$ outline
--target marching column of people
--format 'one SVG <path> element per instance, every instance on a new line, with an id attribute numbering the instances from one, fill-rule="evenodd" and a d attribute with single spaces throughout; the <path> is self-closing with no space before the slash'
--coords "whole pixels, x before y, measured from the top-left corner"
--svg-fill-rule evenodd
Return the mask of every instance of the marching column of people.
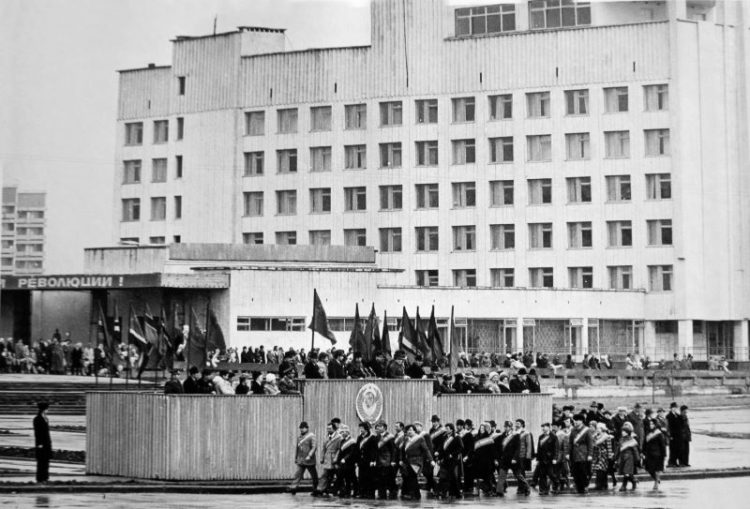
<path id="1" fill-rule="evenodd" d="M 494 421 L 481 422 L 475 431 L 471 419 L 459 419 L 454 423 L 443 424 L 437 415 L 432 415 L 430 428 L 426 431 L 420 422 L 409 423 L 395 422 L 391 431 L 385 421 L 358 423 L 357 438 L 353 437 L 349 427 L 336 418 L 328 423 L 325 436 L 320 443 L 305 422 L 301 423 L 296 455 L 297 470 L 289 490 L 294 495 L 306 470 L 311 473 L 314 496 L 329 496 L 389 499 L 397 498 L 399 491 L 403 500 L 417 500 L 421 498 L 419 479 L 424 477 L 426 493 L 440 498 L 455 499 L 467 496 L 506 496 L 509 472 L 516 481 L 516 495 L 526 497 L 535 487 L 541 495 L 558 494 L 572 486 L 578 494 L 586 494 L 593 478 L 595 491 L 609 490 L 609 477 L 615 489 L 618 475 L 621 481 L 619 492 L 637 488 L 636 474 L 641 467 L 654 479 L 653 489 L 659 489 L 669 442 L 670 458 L 685 465 L 688 457 L 685 445 L 690 440 L 686 409 L 655 417 L 649 408 L 642 417 L 638 405 L 631 414 L 623 407 L 611 420 L 603 407 L 593 404 L 591 410 L 573 414 L 573 407 L 553 410 L 554 421 L 542 423 L 537 441 L 522 418 L 504 421 L 500 430 Z M 322 474 L 318 480 L 316 453 L 320 447 Z"/>

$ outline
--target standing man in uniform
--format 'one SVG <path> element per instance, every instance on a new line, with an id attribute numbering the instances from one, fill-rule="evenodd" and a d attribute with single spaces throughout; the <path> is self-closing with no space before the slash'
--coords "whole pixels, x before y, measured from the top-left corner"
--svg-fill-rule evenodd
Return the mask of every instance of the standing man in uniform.
<path id="1" fill-rule="evenodd" d="M 302 421 L 299 426 L 300 432 L 296 448 L 295 461 L 297 468 L 294 478 L 290 486 L 289 491 L 293 496 L 297 490 L 306 470 L 310 472 L 313 486 L 313 496 L 319 495 L 318 486 L 318 475 L 316 467 L 316 455 L 317 443 L 315 435 L 310 432 L 308 422 Z"/>
<path id="2" fill-rule="evenodd" d="M 35 452 L 37 464 L 36 479 L 38 483 L 47 483 L 49 479 L 49 464 L 52 452 L 52 448 L 47 412 L 49 404 L 41 401 L 38 405 L 38 412 L 33 421 L 35 440 Z"/>
<path id="3" fill-rule="evenodd" d="M 589 429 L 584 423 L 586 418 L 581 414 L 574 415 L 574 427 L 570 434 L 570 451 L 569 460 L 573 479 L 578 493 L 582 494 L 586 493 L 589 482 L 589 466 L 593 458 L 593 439 Z"/>
<path id="4" fill-rule="evenodd" d="M 666 416 L 668 436 L 669 436 L 669 457 L 667 467 L 678 467 L 677 463 L 681 456 L 682 429 L 683 421 L 679 412 L 677 403 L 673 401 L 670 405 L 670 411 Z"/>

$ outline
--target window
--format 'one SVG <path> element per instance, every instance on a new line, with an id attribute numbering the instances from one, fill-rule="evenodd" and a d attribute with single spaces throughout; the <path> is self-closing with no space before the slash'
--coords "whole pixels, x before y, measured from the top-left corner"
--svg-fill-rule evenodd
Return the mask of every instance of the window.
<path id="1" fill-rule="evenodd" d="M 275 240 L 277 245 L 297 245 L 297 238 L 296 231 L 280 231 L 275 233 Z"/>
<path id="2" fill-rule="evenodd" d="M 490 162 L 494 163 L 513 162 L 514 154 L 513 137 L 500 137 L 496 138 L 489 138 L 490 156 Z"/>
<path id="3" fill-rule="evenodd" d="M 527 138 L 527 143 L 528 151 L 527 158 L 529 162 L 551 161 L 551 135 L 529 135 Z"/>
<path id="4" fill-rule="evenodd" d="M 366 187 L 344 187 L 345 205 L 345 211 L 362 211 L 366 210 Z"/>
<path id="5" fill-rule="evenodd" d="M 609 266 L 607 267 L 609 275 L 610 289 L 619 290 L 632 289 L 632 266 Z"/>
<path id="6" fill-rule="evenodd" d="M 585 160 L 590 159 L 590 138 L 589 133 L 570 133 L 565 135 L 566 141 L 567 160 Z"/>
<path id="7" fill-rule="evenodd" d="M 402 125 L 402 101 L 393 101 L 391 102 L 380 102 L 380 122 L 381 126 L 385 126 Z"/>
<path id="8" fill-rule="evenodd" d="M 282 190 L 276 192 L 277 209 L 276 211 L 278 215 L 296 215 L 297 211 L 297 194 L 296 190 Z"/>
<path id="9" fill-rule="evenodd" d="M 452 183 L 453 199 L 453 207 L 456 208 L 472 207 L 476 206 L 476 187 L 475 182 Z"/>
<path id="10" fill-rule="evenodd" d="M 511 180 L 505 180 L 501 181 L 489 181 L 490 191 L 490 206 L 496 207 L 499 206 L 506 206 L 513 205 L 514 201 L 514 182 Z"/>
<path id="11" fill-rule="evenodd" d="M 132 123 L 125 123 L 125 144 L 130 146 L 135 145 L 141 145 L 143 142 L 143 122 L 136 122 Z"/>
<path id="12" fill-rule="evenodd" d="M 512 224 L 494 224 L 490 226 L 491 250 L 509 250 L 515 248 L 515 226 Z"/>
<path id="13" fill-rule="evenodd" d="M 568 270 L 570 288 L 580 288 L 584 289 L 593 288 L 593 268 L 589 266 L 585 267 L 569 267 Z"/>
<path id="14" fill-rule="evenodd" d="M 402 155 L 401 142 L 396 142 L 392 143 L 380 143 L 380 163 L 381 168 L 399 168 L 402 164 Z"/>
<path id="15" fill-rule="evenodd" d="M 160 144 L 167 143 L 168 139 L 168 120 L 158 120 L 153 122 L 153 144 Z"/>
<path id="16" fill-rule="evenodd" d="M 425 100 L 418 100 L 415 102 L 416 112 L 416 121 L 418 124 L 433 123 L 438 123 L 438 103 L 437 99 L 427 99 Z"/>
<path id="17" fill-rule="evenodd" d="M 552 183 L 551 179 L 529 179 L 528 181 L 529 205 L 549 204 L 552 202 Z"/>
<path id="18" fill-rule="evenodd" d="M 565 91 L 566 109 L 566 115 L 588 115 L 589 111 L 588 103 L 589 101 L 589 93 L 588 89 L 583 89 L 579 90 L 571 90 Z"/>
<path id="19" fill-rule="evenodd" d="M 311 117 L 311 131 L 330 131 L 332 124 L 332 106 L 321 106 L 319 107 L 310 107 Z"/>
<path id="20" fill-rule="evenodd" d="M 649 291 L 671 291 L 673 287 L 673 265 L 655 265 L 653 266 L 648 266 L 649 280 Z"/>
<path id="21" fill-rule="evenodd" d="M 177 221 L 178 220 L 182 218 L 182 196 L 174 196 L 174 217 Z"/>
<path id="22" fill-rule="evenodd" d="M 178 95 L 183 96 L 185 95 L 186 89 L 186 77 L 184 76 L 179 76 L 177 77 L 178 81 Z"/>
<path id="23" fill-rule="evenodd" d="M 265 134 L 265 111 L 253 111 L 245 113 L 245 134 L 249 136 L 261 136 Z"/>
<path id="24" fill-rule="evenodd" d="M 367 167 L 366 162 L 366 145 L 348 145 L 344 147 L 345 151 L 345 169 L 364 169 Z"/>
<path id="25" fill-rule="evenodd" d="M 571 203 L 591 203 L 591 177 L 574 177 L 572 178 L 567 178 L 568 202 Z"/>
<path id="26" fill-rule="evenodd" d="M 416 162 L 417 166 L 438 166 L 438 140 L 431 140 L 429 141 L 417 141 L 416 144 L 417 160 Z"/>
<path id="27" fill-rule="evenodd" d="M 264 174 L 264 151 L 258 151 L 256 152 L 244 152 L 244 159 L 245 169 L 244 174 L 246 176 L 259 176 Z"/>
<path id="28" fill-rule="evenodd" d="M 453 113 L 453 123 L 475 122 L 475 97 L 466 97 L 464 98 L 456 98 L 452 99 Z"/>
<path id="29" fill-rule="evenodd" d="M 329 146 L 322 146 L 320 147 L 313 147 L 310 149 L 311 169 L 312 172 L 327 172 L 331 171 L 332 148 Z"/>
<path id="30" fill-rule="evenodd" d="M 630 158 L 630 144 L 629 131 L 611 131 L 609 132 L 605 132 L 605 158 Z"/>
<path id="31" fill-rule="evenodd" d="M 167 158 L 158 158 L 156 159 L 152 159 L 152 182 L 159 183 L 166 182 L 167 178 Z"/>
<path id="32" fill-rule="evenodd" d="M 305 331 L 305 317 L 249 317 L 237 316 L 237 331 Z"/>
<path id="33" fill-rule="evenodd" d="M 402 252 L 402 239 L 401 228 L 379 228 L 380 246 L 380 252 Z"/>
<path id="34" fill-rule="evenodd" d="M 331 230 L 309 230 L 309 245 L 315 245 L 322 246 L 331 245 Z"/>
<path id="35" fill-rule="evenodd" d="M 629 108 L 628 107 L 628 87 L 610 87 L 604 88 L 605 110 L 608 113 L 627 112 Z"/>
<path id="36" fill-rule="evenodd" d="M 466 139 L 462 140 L 452 140 L 453 164 L 455 165 L 472 164 L 476 162 L 476 148 L 474 139 Z"/>
<path id="37" fill-rule="evenodd" d="M 402 210 L 402 185 L 388 185 L 386 186 L 380 186 L 380 210 Z"/>
<path id="38" fill-rule="evenodd" d="M 550 116 L 550 93 L 547 92 L 526 93 L 527 103 L 527 116 L 530 118 L 545 118 Z"/>
<path id="39" fill-rule="evenodd" d="M 439 206 L 439 188 L 437 183 L 433 184 L 418 184 L 415 186 L 417 202 L 417 209 L 436 208 Z"/>
<path id="40" fill-rule="evenodd" d="M 490 270 L 491 279 L 491 283 L 492 287 L 503 288 L 510 288 L 514 287 L 514 268 L 494 268 Z"/>
<path id="41" fill-rule="evenodd" d="M 322 213 L 331 213 L 331 188 L 312 188 L 310 191 L 310 212 L 319 214 Z"/>
<path id="42" fill-rule="evenodd" d="M 262 245 L 264 242 L 264 236 L 263 232 L 247 232 L 243 234 L 243 244 Z"/>
<path id="43" fill-rule="evenodd" d="M 366 246 L 366 229 L 344 229 L 344 246 Z"/>
<path id="44" fill-rule="evenodd" d="M 663 174 L 647 174 L 646 176 L 647 198 L 651 200 L 662 200 L 671 199 L 671 176 L 668 172 Z"/>
<path id="45" fill-rule="evenodd" d="M 463 226 L 453 226 L 453 249 L 456 251 L 472 251 L 476 250 L 476 227 L 473 225 L 467 225 Z"/>
<path id="46" fill-rule="evenodd" d="M 354 104 L 352 105 L 345 105 L 345 129 L 366 129 L 367 119 L 366 104 Z"/>
<path id="47" fill-rule="evenodd" d="M 163 236 L 153 236 L 149 237 L 149 243 L 153 245 L 164 245 L 165 243 L 165 237 Z"/>
<path id="48" fill-rule="evenodd" d="M 551 288 L 554 286 L 553 271 L 553 267 L 533 267 L 529 269 L 529 285 L 533 288 Z"/>
<path id="49" fill-rule="evenodd" d="M 283 174 L 290 173 L 297 173 L 297 149 L 284 149 L 282 150 L 277 150 L 277 173 Z"/>
<path id="50" fill-rule="evenodd" d="M 515 5 L 511 4 L 500 4 L 496 5 L 490 5 L 467 8 L 460 8 L 455 10 L 455 37 L 497 33 L 511 31 L 515 30 Z"/>
<path id="51" fill-rule="evenodd" d="M 654 322 L 654 328 L 656 334 L 678 334 L 678 322 L 675 320 L 659 320 Z M 694 320 L 693 325 L 694 330 L 696 322 Z"/>
<path id="52" fill-rule="evenodd" d="M 416 281 L 416 285 L 424 287 L 431 287 L 438 286 L 439 281 L 438 278 L 439 270 L 415 270 Z"/>
<path id="53" fill-rule="evenodd" d="M 644 130 L 645 144 L 645 156 L 661 156 L 670 154 L 670 133 L 669 129 L 650 129 L 648 130 Z"/>
<path id="54" fill-rule="evenodd" d="M 184 118 L 182 117 L 177 117 L 177 129 L 176 138 L 178 141 L 183 139 L 184 137 Z"/>
<path id="55" fill-rule="evenodd" d="M 489 96 L 490 120 L 503 120 L 512 119 L 513 107 L 512 94 L 502 94 L 500 95 L 495 95 Z"/>
<path id="56" fill-rule="evenodd" d="M 672 245 L 672 219 L 661 219 L 659 220 L 647 220 L 648 241 L 648 245 L 653 246 L 665 246 Z"/>
<path id="57" fill-rule="evenodd" d="M 166 218 L 166 197 L 152 197 L 150 201 L 151 207 L 151 221 L 164 221 Z"/>
<path id="58" fill-rule="evenodd" d="M 552 249 L 552 223 L 529 223 L 529 249 Z"/>
<path id="59" fill-rule="evenodd" d="M 140 221 L 140 198 L 132 198 L 130 199 L 122 199 L 122 222 L 135 221 Z M 20 228 L 19 231 L 20 234 Z"/>
<path id="60" fill-rule="evenodd" d="M 529 2 L 529 24 L 531 29 L 555 28 L 588 25 L 591 23 L 591 17 L 590 2 L 577 0 L 533 0 Z"/>
<path id="61" fill-rule="evenodd" d="M 141 160 L 128 160 L 124 161 L 123 182 L 125 184 L 141 183 Z"/>
<path id="62" fill-rule="evenodd" d="M 179 179 L 183 177 L 183 157 L 182 155 L 179 155 L 175 156 L 175 172 L 176 170 L 175 177 L 177 179 Z"/>
<path id="63" fill-rule="evenodd" d="M 629 175 L 615 175 L 606 177 L 607 195 L 607 201 L 631 201 L 631 180 Z"/>
<path id="64" fill-rule="evenodd" d="M 664 84 L 657 85 L 648 85 L 644 86 L 644 111 L 665 111 L 669 109 L 669 102 L 668 85 Z"/>
<path id="65" fill-rule="evenodd" d="M 277 126 L 278 133 L 297 133 L 298 112 L 297 108 L 289 108 L 287 109 L 279 109 L 277 113 L 278 128 Z"/>
<path id="66" fill-rule="evenodd" d="M 425 252 L 438 251 L 439 247 L 439 235 L 437 226 L 432 226 L 428 227 L 415 227 L 416 239 L 416 248 L 417 252 Z"/>
<path id="67" fill-rule="evenodd" d="M 573 249 L 590 248 L 592 247 L 592 222 L 567 222 L 568 232 L 569 248 Z"/>
<path id="68" fill-rule="evenodd" d="M 454 286 L 459 287 L 476 287 L 476 269 L 459 269 L 453 271 Z"/>
<path id="69" fill-rule="evenodd" d="M 607 221 L 608 233 L 608 247 L 632 247 L 632 222 L 629 220 L 620 220 L 618 221 Z"/>
<path id="70" fill-rule="evenodd" d="M 2 232 L 5 233 L 11 233 L 15 230 L 15 225 L 12 223 L 2 223 Z M 19 227 L 18 232 L 20 235 L 21 227 L 20 229 Z"/>

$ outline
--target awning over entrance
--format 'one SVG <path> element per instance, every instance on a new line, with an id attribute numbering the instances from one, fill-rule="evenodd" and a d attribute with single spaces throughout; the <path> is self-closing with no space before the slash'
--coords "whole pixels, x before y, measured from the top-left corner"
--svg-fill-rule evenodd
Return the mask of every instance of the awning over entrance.
<path id="1" fill-rule="evenodd" d="M 113 289 L 156 288 L 207 289 L 225 289 L 229 287 L 229 274 L 221 272 L 213 273 L 188 274 L 176 273 L 118 274 L 78 274 L 31 276 L 5 276 L 0 279 L 0 288 L 4 291 L 11 291 L 15 290 L 26 291 L 30 290 L 39 291 L 49 290 L 60 291 L 100 290 Z"/>

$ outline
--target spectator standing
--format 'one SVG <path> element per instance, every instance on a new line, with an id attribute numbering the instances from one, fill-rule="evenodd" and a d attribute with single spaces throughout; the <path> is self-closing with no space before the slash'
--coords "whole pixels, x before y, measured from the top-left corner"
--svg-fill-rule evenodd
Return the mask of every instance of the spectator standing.
<path id="1" fill-rule="evenodd" d="M 664 469 L 664 463 L 666 455 L 666 438 L 659 425 L 656 419 L 647 418 L 645 422 L 645 428 L 646 434 L 644 440 L 643 454 L 644 456 L 644 468 L 654 480 L 653 490 L 659 489 L 661 475 Z"/>
<path id="2" fill-rule="evenodd" d="M 38 405 L 38 412 L 33 421 L 35 440 L 36 472 L 36 481 L 39 483 L 47 483 L 49 479 L 49 464 L 52 452 L 52 446 L 47 413 L 49 404 L 41 401 Z"/>
<path id="3" fill-rule="evenodd" d="M 179 370 L 174 369 L 170 371 L 171 376 L 169 380 L 165 384 L 164 390 L 164 394 L 183 394 L 184 390 L 182 385 L 179 380 L 178 377 Z"/>
<path id="4" fill-rule="evenodd" d="M 633 490 L 635 490 L 637 485 L 635 478 L 638 466 L 640 462 L 641 452 L 637 439 L 634 435 L 633 427 L 630 422 L 626 422 L 623 426 L 621 439 L 617 453 L 617 460 L 619 467 L 619 473 L 624 477 L 619 491 L 626 491 L 628 480 L 632 483 Z"/>
<path id="5" fill-rule="evenodd" d="M 192 366 L 189 370 L 188 377 L 184 380 L 183 385 L 183 392 L 187 394 L 197 394 L 202 392 L 200 384 L 198 383 L 199 377 L 199 370 L 196 366 Z"/>
<path id="6" fill-rule="evenodd" d="M 670 411 L 666 417 L 669 440 L 669 450 L 668 467 L 677 467 L 682 456 L 681 449 L 683 430 L 683 421 L 676 402 L 672 402 L 670 405 Z"/>
<path id="7" fill-rule="evenodd" d="M 680 407 L 681 431 L 680 451 L 679 462 L 681 467 L 690 467 L 689 459 L 690 451 L 690 444 L 692 437 L 688 414 L 688 408 L 685 404 Z"/>

